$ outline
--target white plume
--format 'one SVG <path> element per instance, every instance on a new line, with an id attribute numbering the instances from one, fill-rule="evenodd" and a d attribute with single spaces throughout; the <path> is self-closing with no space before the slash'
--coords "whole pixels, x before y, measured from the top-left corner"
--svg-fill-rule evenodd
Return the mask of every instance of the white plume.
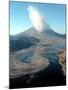
<path id="1" fill-rule="evenodd" d="M 39 32 L 42 32 L 44 28 L 44 26 L 43 21 L 44 23 L 43 19 L 38 10 L 37 11 L 34 7 L 30 6 L 28 7 L 29 17 L 32 23 L 34 28 Z"/>

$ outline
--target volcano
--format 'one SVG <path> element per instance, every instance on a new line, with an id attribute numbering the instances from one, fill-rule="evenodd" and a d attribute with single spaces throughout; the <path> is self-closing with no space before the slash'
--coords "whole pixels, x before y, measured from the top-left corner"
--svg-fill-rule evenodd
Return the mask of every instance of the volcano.
<path id="1" fill-rule="evenodd" d="M 62 34 L 57 33 L 50 29 L 45 30 L 44 29 L 42 33 L 41 31 L 41 33 L 36 31 L 34 28 L 30 28 L 30 29 L 26 31 L 13 36 L 10 36 L 10 49 L 12 49 L 13 51 L 16 50 L 17 49 L 18 50 L 19 49 L 28 48 L 32 46 L 33 45 L 38 44 L 36 43 L 45 44 L 51 44 L 49 43 L 54 44 L 58 44 L 65 43 L 65 34 L 62 35 Z M 59 40 L 58 41 L 58 39 L 59 39 Z M 13 49 L 14 49 L 15 50 L 13 50 Z"/>
<path id="2" fill-rule="evenodd" d="M 65 43 L 66 37 L 65 33 L 64 35 L 54 32 L 54 30 L 48 28 L 47 30 L 43 30 L 42 32 L 38 32 L 38 31 L 34 29 L 36 28 L 31 28 L 29 29 L 24 32 L 14 35 L 10 35 L 10 60 L 9 64 L 10 68 L 10 88 L 27 87 L 31 87 L 35 86 L 33 87 L 40 86 L 48 86 L 61 85 L 65 85 L 66 83 L 65 76 L 66 78 L 65 69 L 65 55 L 64 55 L 64 59 L 60 61 L 61 57 L 58 56 L 65 54 L 64 53 L 65 51 Z M 62 62 L 62 61 L 64 61 L 63 65 Z"/>

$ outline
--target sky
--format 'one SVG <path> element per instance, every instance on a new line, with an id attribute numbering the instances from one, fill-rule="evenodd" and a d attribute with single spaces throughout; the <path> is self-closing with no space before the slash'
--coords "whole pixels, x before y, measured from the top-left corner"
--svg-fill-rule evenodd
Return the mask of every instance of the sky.
<path id="1" fill-rule="evenodd" d="M 9 4 L 9 22 L 10 30 L 10 34 L 13 35 L 23 32 L 26 30 L 27 30 L 32 27 L 33 27 L 32 23 L 29 17 L 28 8 L 30 6 L 34 7 L 37 11 L 39 11 L 41 16 L 45 18 L 44 19 L 47 23 L 51 29 L 52 29 L 56 32 L 61 34 L 65 34 L 65 30 L 66 32 L 65 27 L 65 17 L 66 17 L 65 13 L 66 9 L 65 11 L 66 7 L 65 4 L 54 4 L 50 3 L 52 4 L 44 3 L 38 3 L 24 2 L 14 1 L 10 1 Z"/>

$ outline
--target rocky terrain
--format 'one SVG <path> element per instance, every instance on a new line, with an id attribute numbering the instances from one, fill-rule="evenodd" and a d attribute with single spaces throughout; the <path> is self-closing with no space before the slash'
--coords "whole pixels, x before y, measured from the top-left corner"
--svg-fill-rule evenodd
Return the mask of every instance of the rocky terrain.
<path id="1" fill-rule="evenodd" d="M 66 77 L 66 51 L 65 50 L 61 50 L 58 52 L 59 62 L 61 64 L 63 73 Z"/>
<path id="2" fill-rule="evenodd" d="M 61 85 L 65 85 L 66 83 L 66 79 L 65 81 L 66 75 L 66 58 L 65 58 L 66 56 L 65 51 L 66 53 L 65 48 L 65 35 L 62 35 L 55 32 L 51 29 L 47 30 L 43 30 L 45 31 L 40 33 L 38 32 L 33 28 L 30 29 L 22 33 L 18 34 L 14 36 L 10 36 L 10 60 L 9 64 L 10 70 L 9 77 L 10 75 L 10 88 L 28 87 L 43 86 L 48 86 Z"/>

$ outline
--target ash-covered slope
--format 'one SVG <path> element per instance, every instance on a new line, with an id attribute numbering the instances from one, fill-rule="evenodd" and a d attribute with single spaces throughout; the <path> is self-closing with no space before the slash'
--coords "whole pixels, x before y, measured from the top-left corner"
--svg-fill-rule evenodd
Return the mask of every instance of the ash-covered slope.
<path id="1" fill-rule="evenodd" d="M 45 39 L 52 38 L 52 39 L 55 38 L 61 38 L 65 39 L 66 37 L 66 35 L 65 34 L 61 34 L 57 33 L 53 30 L 49 28 L 42 31 L 43 32 L 38 32 L 35 28 L 31 28 L 29 29 L 24 32 L 20 33 L 14 36 L 16 37 L 16 38 L 24 36 L 30 36 L 41 39 L 42 38 L 44 37 Z"/>
<path id="2" fill-rule="evenodd" d="M 28 48 L 32 46 L 32 45 L 36 45 L 37 41 L 38 43 L 39 41 L 37 38 L 30 36 L 31 37 L 23 35 L 21 36 L 11 36 L 10 39 L 10 49 L 11 53 L 13 51 L 15 51 Z"/>
<path id="3" fill-rule="evenodd" d="M 57 33 L 50 29 L 45 30 L 44 29 L 42 33 L 41 31 L 41 33 L 36 31 L 34 28 L 30 28 L 30 29 L 22 33 L 20 33 L 14 36 L 10 36 L 10 50 L 12 51 L 16 50 L 14 51 L 19 50 L 26 48 L 28 48 L 32 46 L 38 44 L 36 43 L 45 44 L 59 44 L 57 43 L 61 44 L 59 43 L 64 43 L 65 39 L 64 41 L 65 37 L 65 35 L 62 35 Z"/>
<path id="4" fill-rule="evenodd" d="M 22 35 L 22 34 L 31 36 L 38 37 L 39 37 L 39 35 L 45 36 L 44 35 L 48 37 L 52 37 L 55 38 L 53 37 L 58 38 L 65 38 L 65 34 L 61 34 L 57 33 L 53 30 L 49 28 L 47 29 L 45 29 L 41 32 L 37 32 L 39 31 L 35 30 L 35 28 L 31 28 L 26 31 L 22 33 L 21 33 L 17 35 Z"/>
<path id="5" fill-rule="evenodd" d="M 30 28 L 30 29 L 22 33 L 18 34 L 14 36 L 10 36 L 10 66 L 9 64 L 10 68 L 10 78 L 13 78 L 21 76 L 21 75 L 30 74 L 36 73 L 45 69 L 48 68 L 49 71 L 53 71 L 53 73 L 56 73 L 60 71 L 59 68 L 60 70 L 59 59 L 58 61 L 57 51 L 58 53 L 61 48 L 61 50 L 64 49 L 65 51 L 65 35 L 62 35 L 57 33 L 50 29 L 47 30 L 43 30 L 43 32 L 37 32 L 34 28 Z"/>
<path id="6" fill-rule="evenodd" d="M 65 61 L 66 61 L 65 58 L 64 52 L 66 52 L 65 45 L 65 35 L 62 35 L 57 33 L 50 29 L 46 30 L 43 30 L 43 32 L 37 32 L 34 28 L 30 28 L 30 29 L 22 33 L 12 36 L 10 36 L 10 59 L 9 64 L 10 70 L 9 74 L 10 78 L 10 88 L 18 88 L 31 87 L 46 86 L 50 86 L 65 85 L 66 83 L 65 74 L 66 76 L 65 72 L 66 74 Z M 62 56 L 63 55 L 62 59 L 60 56 L 60 55 Z"/>

